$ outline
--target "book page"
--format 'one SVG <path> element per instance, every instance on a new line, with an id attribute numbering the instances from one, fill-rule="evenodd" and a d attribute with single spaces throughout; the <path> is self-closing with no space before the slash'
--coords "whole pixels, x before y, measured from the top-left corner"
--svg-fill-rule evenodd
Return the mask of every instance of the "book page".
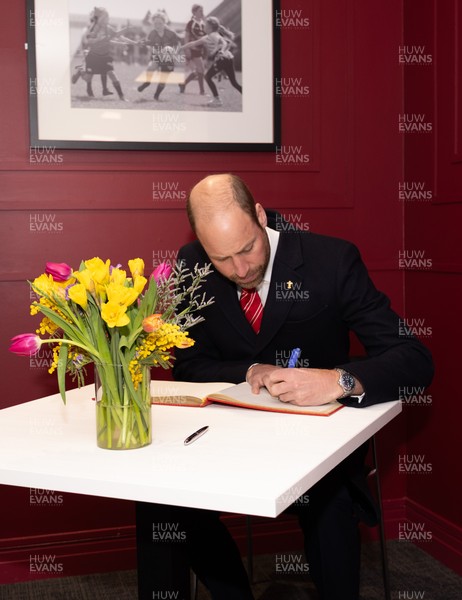
<path id="1" fill-rule="evenodd" d="M 337 402 L 333 402 L 319 406 L 301 406 L 289 403 L 282 402 L 278 399 L 271 396 L 265 388 L 261 388 L 259 394 L 253 394 L 249 385 L 245 382 L 239 384 L 209 395 L 209 400 L 221 403 L 268 411 L 280 412 L 298 414 L 308 414 L 325 416 L 331 414 L 344 406 Z"/>
<path id="2" fill-rule="evenodd" d="M 195 405 L 207 404 L 206 399 L 208 395 L 216 393 L 233 385 L 228 382 L 207 382 L 203 383 L 159 380 L 151 380 L 151 394 L 152 402 L 156 404 L 163 404 L 186 405 L 197 404 Z"/>

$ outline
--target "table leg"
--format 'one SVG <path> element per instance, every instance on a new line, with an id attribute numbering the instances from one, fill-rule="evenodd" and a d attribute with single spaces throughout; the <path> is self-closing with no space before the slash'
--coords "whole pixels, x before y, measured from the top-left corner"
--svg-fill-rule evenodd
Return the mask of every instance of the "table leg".
<path id="1" fill-rule="evenodd" d="M 175 600 L 191 600 L 190 589 L 190 572 L 185 547 L 185 532 L 181 530 L 181 526 L 175 519 L 172 506 L 165 505 L 136 502 L 136 528 L 138 575 L 138 600 L 157 600 L 163 598 L 171 598 Z"/>

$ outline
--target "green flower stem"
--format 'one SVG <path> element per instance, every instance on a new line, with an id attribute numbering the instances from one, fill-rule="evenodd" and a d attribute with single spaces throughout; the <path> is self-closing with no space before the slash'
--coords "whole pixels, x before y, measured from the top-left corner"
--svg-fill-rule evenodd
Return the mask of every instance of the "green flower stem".
<path id="1" fill-rule="evenodd" d="M 41 344 L 50 343 L 55 344 L 60 342 L 81 348 L 94 355 L 98 358 L 100 358 L 99 354 L 94 350 L 85 345 L 80 343 L 73 340 L 62 338 L 51 338 L 47 339 L 41 339 Z"/>
<path id="2" fill-rule="evenodd" d="M 125 368 L 113 364 L 105 365 L 97 365 L 97 371 L 101 381 L 102 389 L 98 400 L 100 404 L 98 408 L 98 445 L 111 449 L 125 449 L 133 447 L 140 447 L 146 445 L 150 439 L 150 402 L 149 367 L 143 367 L 143 379 L 135 390 L 130 374 L 126 375 Z M 111 389 L 106 384 L 108 378 L 120 381 L 116 397 L 111 397 Z"/>

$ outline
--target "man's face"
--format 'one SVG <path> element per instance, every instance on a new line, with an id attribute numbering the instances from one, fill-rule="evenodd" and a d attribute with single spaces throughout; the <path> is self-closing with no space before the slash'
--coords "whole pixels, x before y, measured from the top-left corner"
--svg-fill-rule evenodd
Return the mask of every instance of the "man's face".
<path id="1" fill-rule="evenodd" d="M 212 221 L 197 224 L 197 236 L 217 271 L 241 287 L 248 288 L 254 288 L 261 283 L 269 261 L 270 251 L 268 237 L 264 228 L 266 224 L 266 216 L 262 206 L 257 204 L 257 213 L 259 224 L 255 223 L 248 214 L 244 212 L 237 206 L 232 207 L 224 213 L 215 216 Z"/>
<path id="2" fill-rule="evenodd" d="M 154 19 L 153 24 L 154 29 L 159 33 L 163 33 L 163 32 L 165 28 L 165 24 L 163 19 L 159 17 L 158 17 Z"/>

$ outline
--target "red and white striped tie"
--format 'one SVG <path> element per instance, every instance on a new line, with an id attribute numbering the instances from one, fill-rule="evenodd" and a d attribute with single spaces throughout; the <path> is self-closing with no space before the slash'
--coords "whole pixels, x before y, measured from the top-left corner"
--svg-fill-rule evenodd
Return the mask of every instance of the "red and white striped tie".
<path id="1" fill-rule="evenodd" d="M 263 311 L 263 306 L 259 295 L 256 289 L 246 289 L 242 288 L 241 292 L 240 303 L 242 309 L 247 319 L 255 332 L 259 334 Z"/>

